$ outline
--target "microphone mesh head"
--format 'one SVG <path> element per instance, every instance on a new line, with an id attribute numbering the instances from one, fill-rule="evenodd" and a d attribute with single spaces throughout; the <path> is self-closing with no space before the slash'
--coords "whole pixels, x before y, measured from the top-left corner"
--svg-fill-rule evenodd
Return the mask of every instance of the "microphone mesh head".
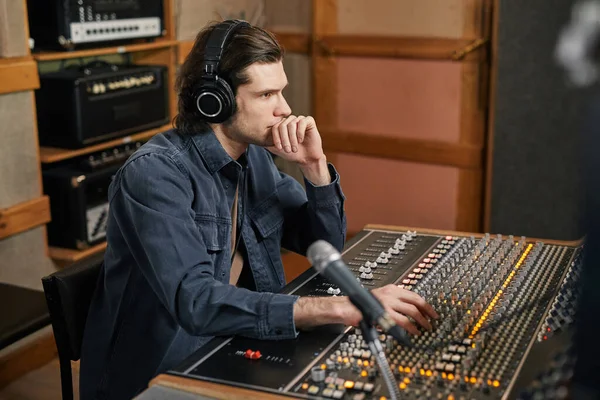
<path id="1" fill-rule="evenodd" d="M 307 257 L 313 267 L 320 273 L 321 273 L 328 263 L 335 257 L 339 258 L 340 256 L 339 252 L 329 243 L 323 240 L 319 240 L 310 245 L 307 251 Z"/>

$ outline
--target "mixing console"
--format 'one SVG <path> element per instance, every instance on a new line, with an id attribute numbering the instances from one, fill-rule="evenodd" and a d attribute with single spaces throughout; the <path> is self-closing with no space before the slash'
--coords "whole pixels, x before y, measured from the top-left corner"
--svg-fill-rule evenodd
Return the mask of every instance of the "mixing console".
<path id="1" fill-rule="evenodd" d="M 543 381 L 549 383 L 541 368 L 551 365 L 566 365 L 569 359 L 563 349 L 569 345 L 569 325 L 573 322 L 582 247 L 566 244 L 553 244 L 501 235 L 462 236 L 410 231 L 369 230 L 363 231 L 346 246 L 343 259 L 365 287 L 369 289 L 395 283 L 424 297 L 440 315 L 432 331 L 421 330 L 421 335 L 412 337 L 413 347 L 400 346 L 392 337 L 382 333 L 379 337 L 402 398 L 471 399 L 533 397 Z M 301 333 L 296 340 L 274 342 L 253 340 L 240 337 L 216 339 L 192 356 L 171 374 L 301 398 L 376 399 L 391 396 L 360 329 L 333 325 Z M 311 269 L 286 286 L 284 292 L 304 296 L 334 296 L 345 294 Z M 558 386 L 546 385 L 543 398 L 550 398 Z"/>

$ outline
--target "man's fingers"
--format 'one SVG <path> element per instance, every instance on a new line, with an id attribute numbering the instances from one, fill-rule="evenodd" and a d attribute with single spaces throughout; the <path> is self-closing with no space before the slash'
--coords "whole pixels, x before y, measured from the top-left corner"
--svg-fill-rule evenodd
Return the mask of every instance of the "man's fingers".
<path id="1" fill-rule="evenodd" d="M 394 312 L 392 312 L 392 317 L 396 323 L 398 325 L 405 329 L 409 333 L 417 336 L 421 335 L 421 334 L 417 327 L 413 324 L 410 321 L 407 316 Z"/>
<path id="2" fill-rule="evenodd" d="M 404 302 L 412 304 L 416 306 L 419 310 L 427 315 L 432 318 L 437 319 L 439 318 L 439 316 L 432 306 L 425 301 L 422 297 L 411 291 L 405 290 L 398 288 L 401 292 L 398 298 Z"/>
<path id="3" fill-rule="evenodd" d="M 302 116 L 298 116 L 297 121 L 297 133 L 298 143 L 303 143 L 305 137 L 305 133 L 307 125 L 306 117 Z"/>
<path id="4" fill-rule="evenodd" d="M 285 121 L 279 125 L 278 130 L 283 150 L 287 153 L 291 152 L 291 147 L 288 134 L 288 129 L 287 124 Z"/>
<path id="5" fill-rule="evenodd" d="M 281 151 L 283 147 L 280 135 L 279 130 L 280 125 L 282 124 L 284 120 L 283 120 L 272 126 L 271 131 L 272 129 L 272 134 L 274 146 Z"/>
<path id="6" fill-rule="evenodd" d="M 287 124 L 287 127 L 289 139 L 289 140 L 291 147 L 291 151 L 294 152 L 294 153 L 298 151 L 298 141 L 299 143 L 297 136 L 297 121 L 296 119 Z"/>
<path id="7" fill-rule="evenodd" d="M 403 302 L 399 301 L 391 307 L 396 311 L 406 316 L 412 317 L 417 323 L 428 330 L 432 330 L 432 326 L 428 320 L 415 305 L 408 303 Z"/>

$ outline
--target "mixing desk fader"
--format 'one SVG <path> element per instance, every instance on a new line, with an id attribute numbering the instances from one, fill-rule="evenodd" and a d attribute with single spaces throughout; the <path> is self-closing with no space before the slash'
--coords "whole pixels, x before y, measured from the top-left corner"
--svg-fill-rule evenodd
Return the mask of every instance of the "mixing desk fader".
<path id="1" fill-rule="evenodd" d="M 543 366 L 556 365 L 556 356 L 566 363 L 565 348 L 569 347 L 570 333 L 578 291 L 581 246 L 575 243 L 543 242 L 520 237 L 493 235 L 442 234 L 424 231 L 398 231 L 366 228 L 346 246 L 343 259 L 365 287 L 370 289 L 394 283 L 423 296 L 441 316 L 431 331 L 422 330 L 421 335 L 412 338 L 413 347 L 400 346 L 393 338 L 382 333 L 379 337 L 403 398 L 481 399 L 531 397 L 537 388 L 531 385 L 543 375 Z M 168 374 L 298 398 L 381 399 L 390 395 L 375 361 L 359 329 L 334 325 L 300 333 L 296 340 L 276 341 L 259 341 L 240 337 L 215 339 Z M 284 292 L 302 296 L 334 296 L 345 294 L 311 269 L 286 286 Z M 547 386 L 542 398 L 552 398 L 553 387 Z"/>

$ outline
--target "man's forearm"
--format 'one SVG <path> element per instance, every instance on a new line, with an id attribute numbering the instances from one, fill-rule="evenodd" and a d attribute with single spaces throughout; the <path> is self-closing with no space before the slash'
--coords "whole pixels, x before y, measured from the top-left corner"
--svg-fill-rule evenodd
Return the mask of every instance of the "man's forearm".
<path id="1" fill-rule="evenodd" d="M 320 160 L 313 163 L 299 166 L 305 178 L 309 181 L 316 186 L 323 186 L 327 185 L 331 183 L 331 175 L 327 164 L 327 160 L 325 156 Z"/>
<path id="2" fill-rule="evenodd" d="M 347 305 L 348 299 L 344 297 L 300 297 L 294 305 L 294 322 L 297 329 L 304 329 L 327 324 L 338 323 L 344 323 L 344 318 L 343 311 Z"/>

